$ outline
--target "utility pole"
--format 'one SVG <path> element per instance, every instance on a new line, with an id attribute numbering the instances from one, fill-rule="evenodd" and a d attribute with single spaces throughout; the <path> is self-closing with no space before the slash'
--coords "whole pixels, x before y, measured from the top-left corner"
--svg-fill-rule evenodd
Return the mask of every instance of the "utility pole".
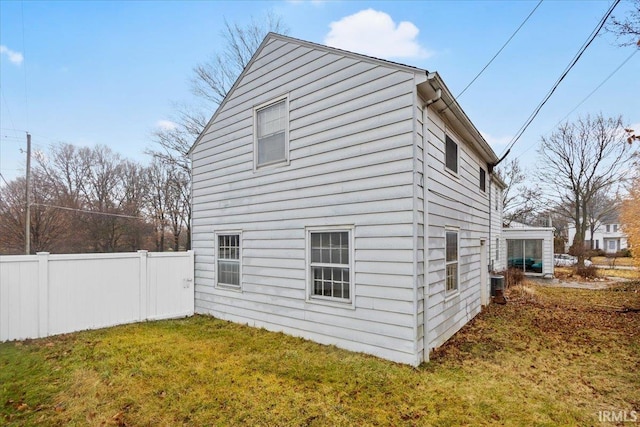
<path id="1" fill-rule="evenodd" d="M 25 254 L 28 255 L 30 254 L 30 180 L 31 148 L 31 135 L 27 132 L 26 171 L 26 190 L 25 229 Z"/>

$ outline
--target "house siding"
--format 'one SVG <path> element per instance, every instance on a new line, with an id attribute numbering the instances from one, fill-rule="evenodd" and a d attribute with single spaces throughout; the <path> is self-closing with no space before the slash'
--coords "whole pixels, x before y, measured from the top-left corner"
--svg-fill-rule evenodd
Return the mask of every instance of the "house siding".
<path id="1" fill-rule="evenodd" d="M 491 181 L 491 198 L 490 202 L 491 210 L 490 214 L 491 216 L 491 245 L 490 262 L 492 266 L 492 270 L 498 272 L 506 269 L 505 258 L 501 255 L 506 253 L 506 247 L 503 239 L 501 235 L 503 222 L 502 190 L 494 180 Z M 496 238 L 498 238 L 498 245 L 496 245 Z M 496 206 L 496 200 L 498 201 Z"/>
<path id="2" fill-rule="evenodd" d="M 428 199 L 427 237 L 428 247 L 428 291 L 426 319 L 428 330 L 425 353 L 442 344 L 480 311 L 481 307 L 481 239 L 488 240 L 489 234 L 488 203 L 488 194 L 479 189 L 479 166 L 486 168 L 486 164 L 470 145 L 459 137 L 452 126 L 443 120 L 435 109 L 429 107 L 426 115 L 428 132 L 425 136 L 427 149 L 425 156 L 428 163 L 428 176 L 426 180 L 425 192 Z M 448 295 L 445 288 L 445 227 L 455 227 L 459 229 L 459 277 L 458 292 Z M 445 135 L 449 136 L 458 144 L 459 158 L 457 175 L 453 175 L 445 169 Z"/>
<path id="3" fill-rule="evenodd" d="M 212 314 L 220 318 L 275 330 L 409 364 L 419 363 L 416 345 L 415 275 L 419 276 L 423 263 L 416 263 L 416 223 L 423 224 L 424 220 L 416 210 L 416 125 L 414 73 L 277 39 L 271 40 L 251 63 L 193 151 L 193 248 L 195 252 L 195 312 Z M 326 305 L 310 302 L 306 297 L 306 227 L 353 225 L 354 243 L 354 303 Z M 253 171 L 253 107 L 288 94 L 290 165 Z M 242 230 L 242 285 L 240 291 L 215 287 L 214 232 Z"/>

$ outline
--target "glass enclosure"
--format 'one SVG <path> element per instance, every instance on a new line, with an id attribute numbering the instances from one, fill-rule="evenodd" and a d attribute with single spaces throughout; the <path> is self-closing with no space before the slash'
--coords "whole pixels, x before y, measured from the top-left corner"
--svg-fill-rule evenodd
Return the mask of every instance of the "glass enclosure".
<path id="1" fill-rule="evenodd" d="M 542 254 L 543 240 L 531 239 L 507 239 L 507 255 L 508 267 L 521 269 L 526 273 L 543 273 L 543 256 Z"/>

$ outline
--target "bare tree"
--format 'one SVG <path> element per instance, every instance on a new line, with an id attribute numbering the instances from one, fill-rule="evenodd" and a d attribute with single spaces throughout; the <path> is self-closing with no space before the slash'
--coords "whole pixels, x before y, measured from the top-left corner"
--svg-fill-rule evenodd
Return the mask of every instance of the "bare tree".
<path id="1" fill-rule="evenodd" d="M 51 203 L 56 203 L 55 196 L 47 192 L 47 187 L 44 183 L 43 176 L 35 169 L 32 174 L 32 181 L 30 187 L 31 216 L 30 221 L 30 246 L 32 253 L 43 251 L 54 251 L 61 247 L 61 242 L 64 235 L 69 232 L 70 227 L 63 212 L 50 207 Z M 25 243 L 25 229 L 24 225 L 25 217 L 25 178 L 19 178 L 0 188 L 0 254 L 23 254 Z"/>
<path id="2" fill-rule="evenodd" d="M 186 224 L 187 240 L 187 249 L 190 249 L 190 221 L 191 217 L 190 194 L 190 164 L 187 154 L 196 139 L 203 130 L 215 110 L 223 100 L 239 75 L 244 69 L 266 35 L 270 32 L 285 34 L 289 32 L 281 17 L 268 11 L 264 16 L 253 18 L 244 26 L 232 24 L 225 20 L 221 35 L 225 41 L 223 49 L 215 54 L 207 61 L 196 65 L 193 70 L 193 75 L 190 80 L 192 93 L 199 102 L 192 104 L 174 103 L 173 125 L 154 132 L 153 139 L 156 144 L 154 148 L 148 149 L 147 153 L 167 164 L 175 165 L 182 170 L 175 170 L 174 186 L 182 198 L 174 200 L 182 207 L 182 213 L 174 215 L 176 225 L 178 217 Z M 178 238 L 174 233 L 174 248 Z"/>
<path id="3" fill-rule="evenodd" d="M 629 14 L 621 19 L 613 15 L 605 28 L 610 32 L 615 34 L 618 39 L 620 46 L 630 46 L 635 45 L 640 49 L 640 0 L 634 0 L 630 6 Z"/>
<path id="4" fill-rule="evenodd" d="M 521 168 L 517 157 L 505 163 L 504 167 L 498 168 L 498 173 L 507 186 L 503 192 L 503 220 L 505 225 L 509 226 L 512 221 L 527 223 L 536 213 L 540 209 L 542 192 L 541 188 L 537 185 L 528 185 L 526 172 Z"/>
<path id="5" fill-rule="evenodd" d="M 194 67 L 194 75 L 191 79 L 192 92 L 198 97 L 212 105 L 219 105 L 225 97 L 237 78 L 246 66 L 268 32 L 272 32 L 284 34 L 288 33 L 288 28 L 283 22 L 281 17 L 270 11 L 258 19 L 251 17 L 249 24 L 242 26 L 236 23 L 232 24 L 225 20 L 221 35 L 226 43 L 223 51 L 213 55 L 211 59 Z"/>
<path id="6" fill-rule="evenodd" d="M 632 150 L 626 140 L 621 117 L 609 118 L 599 116 L 580 118 L 572 123 L 567 122 L 561 125 L 548 137 L 542 137 L 539 153 L 540 159 L 538 173 L 539 180 L 546 185 L 551 197 L 564 202 L 571 207 L 571 222 L 575 225 L 576 233 L 572 246 L 577 253 L 579 266 L 584 266 L 584 241 L 589 221 L 589 206 L 596 194 L 612 187 L 623 180 L 623 173 L 632 155 Z"/>

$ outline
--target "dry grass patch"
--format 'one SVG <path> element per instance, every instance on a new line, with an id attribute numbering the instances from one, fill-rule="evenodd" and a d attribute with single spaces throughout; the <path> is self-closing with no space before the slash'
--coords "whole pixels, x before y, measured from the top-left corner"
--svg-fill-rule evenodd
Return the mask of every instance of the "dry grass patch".
<path id="1" fill-rule="evenodd" d="M 526 282 L 507 291 L 511 301 L 505 306 L 492 305 L 433 355 L 431 362 L 416 369 L 286 336 L 201 316 L 186 319 L 138 324 L 24 342 L 0 344 L 0 423 L 11 425 L 301 425 L 587 425 L 598 424 L 597 410 L 640 410 L 640 313 L 623 309 L 640 306 L 639 282 L 631 283 L 606 291 L 589 291 L 540 287 Z"/>
<path id="2" fill-rule="evenodd" d="M 622 278 L 632 280 L 640 280 L 640 270 L 633 270 L 611 269 L 598 269 L 598 275 L 605 277 L 609 277 Z"/>
<path id="3" fill-rule="evenodd" d="M 615 266 L 634 266 L 634 259 L 630 257 L 624 257 L 610 258 L 603 256 L 598 257 L 591 257 L 591 261 L 596 265 L 601 265 L 608 266 L 615 263 Z"/>

